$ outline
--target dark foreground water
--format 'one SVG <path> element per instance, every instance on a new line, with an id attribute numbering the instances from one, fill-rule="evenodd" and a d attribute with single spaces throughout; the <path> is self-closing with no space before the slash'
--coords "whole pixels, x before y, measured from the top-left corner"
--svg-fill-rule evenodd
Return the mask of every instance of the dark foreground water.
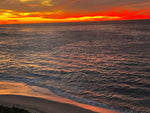
<path id="1" fill-rule="evenodd" d="M 20 25 L 0 25 L 0 81 L 12 81 L 23 82 L 30 85 L 48 88 L 57 95 L 69 98 L 79 102 L 102 107 L 116 109 L 124 113 L 128 112 L 141 113 L 150 113 L 150 20 L 138 20 L 134 21 L 103 22 L 75 23 L 46 24 Z"/>

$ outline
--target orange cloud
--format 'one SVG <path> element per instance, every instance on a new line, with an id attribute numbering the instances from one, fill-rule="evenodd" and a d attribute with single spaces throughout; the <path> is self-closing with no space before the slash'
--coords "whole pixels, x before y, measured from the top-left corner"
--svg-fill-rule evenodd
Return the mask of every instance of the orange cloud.
<path id="1" fill-rule="evenodd" d="M 133 11 L 129 10 L 123 10 L 119 9 L 118 11 L 114 10 L 110 11 L 102 12 L 101 15 L 118 16 L 121 17 L 122 20 L 137 19 L 150 19 L 150 12 L 148 12 L 148 10 Z"/>
<path id="2" fill-rule="evenodd" d="M 116 20 L 137 19 L 150 19 L 150 4 L 149 0 L 144 0 L 142 1 L 138 0 L 132 1 L 126 0 L 128 1 L 112 0 L 106 0 L 104 1 L 96 0 L 56 0 L 12 0 L 14 1 L 9 0 L 3 0 L 0 5 L 0 24 L 24 23 L 37 23 L 58 22 L 71 22 L 76 21 L 74 22 L 83 21 L 90 21 L 111 20 Z"/>
<path id="3" fill-rule="evenodd" d="M 23 17 L 19 18 L 21 17 L 13 18 L 9 18 L 9 17 L 4 19 L 0 17 L 0 24 L 14 24 L 29 23 L 43 23 L 58 22 L 75 22 L 88 21 L 92 21 L 107 20 L 116 20 L 120 18 L 121 17 L 115 16 L 90 16 L 74 17 L 59 18 L 53 19 L 55 18 L 49 18 L 37 17 L 39 16 L 34 17 L 26 16 L 28 17 Z"/>
<path id="4" fill-rule="evenodd" d="M 15 24 L 13 23 L 18 23 L 18 20 L 16 19 L 12 20 L 14 19 L 11 20 L 7 19 L 9 20 L 0 19 L 0 24 L 12 24 L 10 23 Z"/>
<path id="5" fill-rule="evenodd" d="M 66 2 L 65 2 L 62 4 L 54 8 L 57 9 L 61 9 L 70 5 L 79 1 L 81 0 L 70 0 Z"/>
<path id="6" fill-rule="evenodd" d="M 65 14 L 65 13 L 61 11 L 51 12 L 17 12 L 10 10 L 0 10 L 1 14 L 0 15 L 0 24 L 10 24 L 19 23 L 17 24 L 22 23 L 39 23 L 56 22 L 73 22 L 77 21 L 75 22 L 86 21 L 90 21 L 107 20 L 115 20 L 120 18 L 121 17 L 115 16 L 108 16 L 92 15 L 90 16 L 86 15 L 76 16 L 70 15 L 69 17 L 69 14 Z M 62 17 L 60 16 L 64 14 L 64 15 L 66 16 Z"/>

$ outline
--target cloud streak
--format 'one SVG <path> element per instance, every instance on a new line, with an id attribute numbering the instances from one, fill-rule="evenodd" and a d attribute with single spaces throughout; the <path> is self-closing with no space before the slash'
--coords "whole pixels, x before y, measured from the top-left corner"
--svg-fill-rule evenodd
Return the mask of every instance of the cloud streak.
<path id="1" fill-rule="evenodd" d="M 42 22 L 42 19 L 47 21 L 47 19 L 51 20 L 56 19 L 60 19 L 62 22 L 62 19 L 68 19 L 68 22 L 71 17 L 74 21 L 75 19 L 80 20 L 100 20 L 115 19 L 115 17 L 120 17 L 120 19 L 150 19 L 150 1 L 148 0 L 2 0 L 0 4 L 0 21 L 5 20 L 5 23 L 7 23 L 6 19 L 7 21 L 8 19 L 12 23 L 16 21 L 17 22 L 22 19 L 22 21 L 24 20 L 28 20 L 32 18 L 41 19 Z M 103 15 L 103 19 L 99 17 Z M 87 19 L 82 19 L 85 17 Z M 112 18 L 109 17 L 111 16 Z M 98 17 L 100 18 L 95 18 Z"/>

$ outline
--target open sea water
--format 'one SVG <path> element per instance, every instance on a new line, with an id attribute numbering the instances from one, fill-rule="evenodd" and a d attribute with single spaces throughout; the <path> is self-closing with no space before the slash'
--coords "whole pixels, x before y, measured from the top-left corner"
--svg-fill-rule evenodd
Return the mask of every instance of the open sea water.
<path id="1" fill-rule="evenodd" d="M 9 81 L 22 82 L 34 86 L 43 87 L 48 89 L 57 95 L 64 97 L 83 103 L 118 110 L 123 113 L 150 113 L 150 20 L 133 20 L 131 21 L 89 22 L 73 23 L 30 24 L 10 25 L 0 25 L 0 81 Z"/>

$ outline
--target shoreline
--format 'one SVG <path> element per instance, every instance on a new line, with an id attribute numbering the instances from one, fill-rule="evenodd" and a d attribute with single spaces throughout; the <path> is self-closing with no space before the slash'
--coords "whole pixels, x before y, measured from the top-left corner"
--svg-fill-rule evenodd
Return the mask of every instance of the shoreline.
<path id="1" fill-rule="evenodd" d="M 57 101 L 47 100 L 42 98 L 27 96 L 18 95 L 14 95 L 8 94 L 10 95 L 0 95 L 0 105 L 2 105 L 6 106 L 22 108 L 32 113 L 119 113 L 117 112 L 112 110 L 101 108 L 99 108 L 99 112 L 95 112 L 84 108 L 82 107 L 76 106 L 72 104 L 56 102 Z"/>
<path id="2" fill-rule="evenodd" d="M 65 104 L 64 102 L 64 104 L 57 102 L 44 99 L 40 98 L 27 96 L 15 95 L 0 95 L 0 104 L 4 105 L 5 106 L 12 106 L 25 109 L 26 110 L 32 113 L 36 112 L 37 113 L 64 113 L 68 112 L 73 113 L 95 113 L 97 112 L 92 112 L 92 111 L 81 108 L 70 104 Z"/>
<path id="3" fill-rule="evenodd" d="M 55 112 L 53 113 L 68 113 L 68 110 L 70 111 L 69 113 L 117 113 L 119 112 L 110 109 L 99 107 L 94 106 L 77 102 L 70 99 L 69 99 L 62 97 L 56 95 L 50 91 L 48 89 L 34 86 L 30 86 L 23 83 L 20 83 L 8 81 L 0 81 L 0 104 L 3 104 L 7 106 L 12 106 L 22 108 L 28 108 L 24 110 L 28 110 L 32 105 L 32 110 L 30 111 L 34 111 L 33 108 L 35 109 L 39 109 L 40 111 L 44 110 L 44 112 L 48 110 L 52 110 L 49 108 L 52 108 Z M 63 112 L 58 112 L 57 110 L 58 108 L 62 108 L 64 105 L 67 111 Z M 81 109 L 76 111 L 78 111 L 79 112 L 74 112 L 71 110 L 79 108 Z M 89 112 L 81 112 L 83 109 Z M 34 113 L 38 113 L 37 110 L 36 112 L 32 112 Z M 52 113 L 48 111 L 47 113 Z M 43 105 L 44 103 L 45 105 L 45 106 Z M 38 112 L 41 113 L 43 112 Z M 45 104 L 46 103 L 48 104 Z M 39 106 L 40 105 L 42 106 Z M 24 107 L 25 106 L 27 107 Z M 69 107 L 70 106 L 72 107 Z"/>

